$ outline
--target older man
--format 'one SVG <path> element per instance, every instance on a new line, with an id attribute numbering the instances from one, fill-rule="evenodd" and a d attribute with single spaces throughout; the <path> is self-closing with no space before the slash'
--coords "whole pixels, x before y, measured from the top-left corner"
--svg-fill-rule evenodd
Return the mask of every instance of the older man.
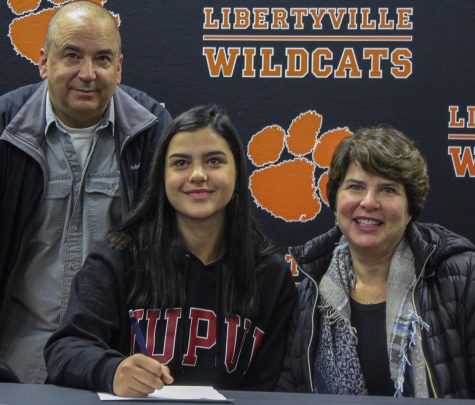
<path id="1" fill-rule="evenodd" d="M 0 250 L 0 364 L 11 366 L 21 382 L 42 383 L 47 377 L 42 353 L 44 344 L 59 323 L 67 306 L 71 280 L 80 267 L 95 241 L 102 239 L 110 226 L 120 221 L 137 203 L 148 171 L 155 143 L 163 128 L 171 119 L 169 113 L 156 101 L 140 91 L 120 85 L 123 59 L 119 32 L 113 16 L 101 6 L 89 1 L 76 1 L 65 5 L 55 15 L 49 24 L 44 47 L 40 52 L 39 72 L 43 82 L 18 89 L 0 97 L 0 227 L 2 240 Z"/>

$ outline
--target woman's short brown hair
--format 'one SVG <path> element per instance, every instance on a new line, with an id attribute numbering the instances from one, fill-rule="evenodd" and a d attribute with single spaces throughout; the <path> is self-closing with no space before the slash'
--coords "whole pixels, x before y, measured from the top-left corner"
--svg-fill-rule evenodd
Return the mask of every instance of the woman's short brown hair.
<path id="1" fill-rule="evenodd" d="M 425 203 L 429 187 L 429 180 L 425 160 L 411 139 L 399 131 L 391 127 L 383 126 L 364 128 L 358 130 L 351 136 L 343 140 L 338 146 L 332 158 L 327 186 L 327 193 L 331 209 L 336 211 L 336 197 L 338 189 L 345 176 L 350 164 L 357 163 L 366 171 L 402 184 L 405 190 L 408 201 L 409 212 L 413 220 L 419 215 Z"/>

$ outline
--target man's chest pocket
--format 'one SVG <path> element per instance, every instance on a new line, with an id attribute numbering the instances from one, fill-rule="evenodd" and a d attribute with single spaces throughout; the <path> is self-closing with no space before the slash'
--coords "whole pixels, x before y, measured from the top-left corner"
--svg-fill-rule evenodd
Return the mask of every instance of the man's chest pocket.
<path id="1" fill-rule="evenodd" d="M 39 230 L 39 237 L 49 240 L 54 240 L 62 235 L 68 213 L 69 198 L 71 191 L 72 178 L 69 176 L 52 176 L 48 182 L 48 187 L 44 196 L 44 200 L 39 209 L 38 213 L 33 220 L 33 224 L 38 223 L 32 227 Z"/>
<path id="2" fill-rule="evenodd" d="M 120 196 L 120 187 L 119 172 L 117 171 L 103 175 L 99 175 L 87 176 L 85 180 L 85 205 L 88 227 L 90 234 L 94 240 L 102 240 L 109 229 L 111 225 L 116 225 L 121 221 Z"/>

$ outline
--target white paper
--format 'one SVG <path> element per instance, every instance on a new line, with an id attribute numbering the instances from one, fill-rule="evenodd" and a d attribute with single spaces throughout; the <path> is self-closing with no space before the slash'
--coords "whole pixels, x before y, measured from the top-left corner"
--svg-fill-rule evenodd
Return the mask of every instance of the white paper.
<path id="1" fill-rule="evenodd" d="M 168 385 L 159 390 L 156 390 L 147 397 L 143 398 L 139 397 L 124 397 L 116 396 L 112 394 L 99 392 L 98 395 L 100 399 L 105 401 L 136 400 L 162 400 L 170 401 L 177 400 L 181 401 L 186 400 L 193 401 L 227 401 L 227 398 L 210 386 L 186 386 Z"/>

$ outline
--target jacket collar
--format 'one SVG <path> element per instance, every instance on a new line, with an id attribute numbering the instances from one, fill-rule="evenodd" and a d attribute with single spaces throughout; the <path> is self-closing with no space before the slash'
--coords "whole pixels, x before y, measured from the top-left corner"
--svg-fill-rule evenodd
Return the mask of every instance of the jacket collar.
<path id="1" fill-rule="evenodd" d="M 411 221 L 407 228 L 406 237 L 415 257 L 416 275 L 418 276 L 427 258 L 431 255 L 429 265 L 426 271 L 426 275 L 430 274 L 432 269 L 438 268 L 440 263 L 448 257 L 457 254 L 469 251 L 475 251 L 475 245 L 466 238 L 457 234 L 438 224 L 423 223 Z M 434 246 L 436 249 L 434 252 Z"/>
<path id="2" fill-rule="evenodd" d="M 296 261 L 299 268 L 303 270 L 307 274 L 316 280 L 319 280 L 326 271 L 331 260 L 334 249 L 339 242 L 342 235 L 338 227 L 335 226 L 327 232 L 309 241 L 302 245 L 290 248 L 289 250 L 291 254 Z"/>
<path id="3" fill-rule="evenodd" d="M 34 155 L 33 150 L 37 150 L 43 141 L 45 135 L 46 119 L 46 108 L 47 82 L 45 80 L 25 103 L 5 129 L 2 138 L 20 147 L 30 155 Z M 135 100 L 118 86 L 113 96 L 114 100 L 115 130 L 119 137 L 119 144 L 122 149 L 124 143 L 133 138 L 134 136 L 157 122 L 158 118 Z M 23 144 L 22 148 L 19 144 Z"/>
<path id="4" fill-rule="evenodd" d="M 44 80 L 41 84 L 28 99 L 11 121 L 6 127 L 2 136 L 3 139 L 7 140 L 16 145 L 23 144 L 27 152 L 30 148 L 37 149 L 42 142 L 45 134 L 46 118 L 46 104 L 47 84 Z"/>
<path id="5" fill-rule="evenodd" d="M 418 277 L 425 263 L 430 255 L 430 260 L 429 265 L 426 270 L 426 275 L 430 275 L 431 269 L 437 268 L 439 263 L 443 260 L 452 255 L 467 251 L 475 251 L 475 245 L 464 237 L 460 236 L 440 225 L 436 224 L 429 224 L 412 221 L 408 225 L 405 236 L 414 255 L 415 261 L 416 274 Z M 338 227 L 334 227 L 327 232 L 309 241 L 302 245 L 288 249 L 296 261 L 298 266 L 314 279 L 319 280 L 326 271 L 334 249 L 336 245 L 340 241 L 341 233 Z"/>
<path id="6" fill-rule="evenodd" d="M 117 87 L 116 91 L 113 96 L 114 98 L 114 103 L 116 124 L 115 129 L 115 135 L 119 137 L 119 143 L 121 150 L 125 144 L 135 137 L 139 133 L 152 126 L 158 121 L 157 117 L 136 101 L 120 87 Z"/>

